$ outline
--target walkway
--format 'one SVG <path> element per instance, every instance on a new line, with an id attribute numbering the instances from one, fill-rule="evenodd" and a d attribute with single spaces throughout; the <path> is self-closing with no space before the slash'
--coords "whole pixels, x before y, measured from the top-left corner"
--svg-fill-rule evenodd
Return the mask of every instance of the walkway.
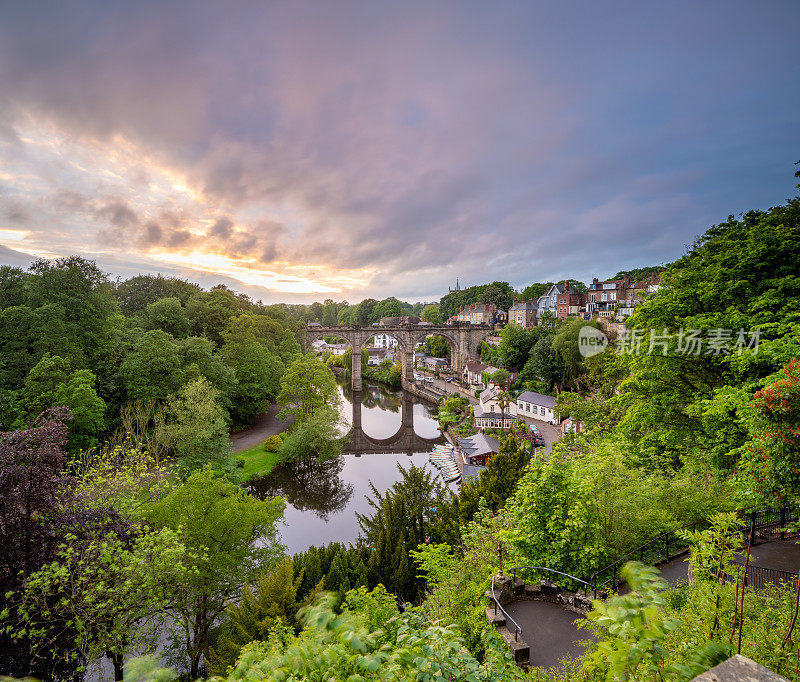
<path id="1" fill-rule="evenodd" d="M 267 411 L 258 416 L 250 426 L 230 434 L 231 445 L 234 453 L 240 452 L 261 443 L 269 436 L 278 434 L 287 429 L 289 423 L 277 418 L 277 414 L 280 408 L 273 404 L 268 407 Z"/>
<path id="2" fill-rule="evenodd" d="M 762 568 L 772 569 L 794 573 L 800 572 L 800 545 L 791 540 L 778 540 L 755 546 L 750 549 L 750 564 Z M 659 567 L 660 575 L 671 585 L 675 585 L 679 582 L 684 582 L 688 580 L 688 555 L 682 555 Z M 744 562 L 746 556 L 742 553 L 736 556 L 738 561 Z"/>
<path id="3" fill-rule="evenodd" d="M 543 601 L 515 601 L 504 607 L 509 614 L 522 628 L 523 638 L 530 648 L 530 665 L 545 668 L 557 668 L 565 657 L 578 658 L 586 652 L 586 645 L 579 642 L 593 638 L 592 632 L 578 628 L 575 623 L 584 617 L 555 604 Z"/>

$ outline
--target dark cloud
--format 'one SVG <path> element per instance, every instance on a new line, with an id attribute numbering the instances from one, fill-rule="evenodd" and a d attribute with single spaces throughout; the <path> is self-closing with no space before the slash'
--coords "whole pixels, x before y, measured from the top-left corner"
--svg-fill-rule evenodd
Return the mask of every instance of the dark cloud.
<path id="1" fill-rule="evenodd" d="M 128 228 L 132 227 L 138 223 L 139 219 L 136 213 L 127 203 L 122 200 L 115 200 L 102 206 L 97 212 L 97 216 L 102 219 L 107 220 L 114 226 L 122 228 Z"/>
<path id="2" fill-rule="evenodd" d="M 757 3 L 679 0 L 671 4 L 587 3 L 357 2 L 167 4 L 143 1 L 135 3 L 83 3 L 78 9 L 61 3 L 6 3 L 0 10 L 0 89 L 9 96 L 0 116 L 0 144 L 24 145 L 13 127 L 31 119 L 53 122 L 70 139 L 131 140 L 207 195 L 211 209 L 205 214 L 170 205 L 141 206 L 136 195 L 158 175 L 144 167 L 130 170 L 131 195 L 113 200 L 102 177 L 77 192 L 68 184 L 51 200 L 51 214 L 93 215 L 105 224 L 96 231 L 108 245 L 125 236 L 147 248 L 213 247 L 226 255 L 377 272 L 373 294 L 428 295 L 443 291 L 457 277 L 476 282 L 500 277 L 518 284 L 567 276 L 584 277 L 676 257 L 691 237 L 730 213 L 779 202 L 792 188 L 790 149 L 800 148 L 799 89 L 784 86 L 800 80 L 794 27 L 800 19 L 797 2 Z M 54 165 L 43 180 L 56 188 L 62 169 Z M 217 218 L 203 239 L 198 232 L 209 216 Z"/>
<path id="3" fill-rule="evenodd" d="M 218 237 L 222 239 L 226 239 L 230 237 L 233 231 L 233 222 L 229 217 L 224 217 L 217 220 L 209 231 L 209 236 L 214 237 Z"/>
<path id="4" fill-rule="evenodd" d="M 144 226 L 143 240 L 146 245 L 157 245 L 162 243 L 163 231 L 160 225 L 154 222 L 149 222 Z"/>

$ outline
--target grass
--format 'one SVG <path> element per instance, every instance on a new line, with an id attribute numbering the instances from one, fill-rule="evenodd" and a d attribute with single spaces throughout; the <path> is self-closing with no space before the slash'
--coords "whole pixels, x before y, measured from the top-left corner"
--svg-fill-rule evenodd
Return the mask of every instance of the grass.
<path id="1" fill-rule="evenodd" d="M 278 452 L 265 452 L 263 443 L 259 443 L 247 449 L 232 455 L 234 467 L 239 457 L 243 457 L 245 460 L 244 468 L 234 468 L 241 475 L 243 480 L 248 480 L 258 475 L 262 475 L 268 473 L 281 460 Z"/>

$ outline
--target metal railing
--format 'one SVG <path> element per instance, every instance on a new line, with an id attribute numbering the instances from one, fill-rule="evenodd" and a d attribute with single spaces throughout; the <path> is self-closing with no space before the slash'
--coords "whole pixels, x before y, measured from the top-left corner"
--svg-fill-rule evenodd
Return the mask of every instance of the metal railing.
<path id="1" fill-rule="evenodd" d="M 597 571 L 589 579 L 595 592 L 609 586 L 614 590 L 618 584 L 617 578 L 619 570 L 627 561 L 636 560 L 649 565 L 663 564 L 688 552 L 690 548 L 689 543 L 680 536 L 684 533 L 707 529 L 710 525 L 708 520 L 702 519 L 663 533 L 651 539 Z M 800 519 L 800 509 L 793 507 L 784 507 L 777 510 L 760 510 L 742 509 L 737 512 L 742 518 L 743 528 L 740 532 L 746 535 L 753 528 L 752 545 L 798 536 L 800 533 L 785 531 L 786 525 Z"/>
<path id="2" fill-rule="evenodd" d="M 512 581 L 512 592 L 516 586 L 517 574 L 523 571 L 528 571 L 552 573 L 565 577 L 583 586 L 584 594 L 588 596 L 588 590 L 592 589 L 591 584 L 575 576 L 553 569 L 545 567 L 529 566 L 519 566 L 510 569 Z M 494 604 L 494 612 L 500 611 L 506 619 L 506 623 L 511 622 L 514 628 L 515 641 L 519 641 L 519 637 L 522 632 L 522 628 L 508 613 L 500 603 L 495 591 L 495 580 L 497 576 L 492 576 L 491 589 L 492 600 Z"/>
<path id="3" fill-rule="evenodd" d="M 509 621 L 514 625 L 515 631 L 515 641 L 519 641 L 519 636 L 523 629 L 519 625 L 507 612 L 500 603 L 495 592 L 495 578 L 498 576 L 492 576 L 491 589 L 492 599 L 494 603 L 494 611 L 496 615 L 498 608 L 505 618 L 507 624 Z"/>
<path id="4" fill-rule="evenodd" d="M 744 587 L 751 587 L 756 591 L 763 591 L 768 585 L 776 586 L 786 582 L 795 582 L 798 578 L 798 573 L 749 564 L 746 567 L 746 573 L 744 577 Z M 746 563 L 738 559 L 731 562 L 735 566 L 744 568 Z M 727 576 L 727 578 L 733 581 L 738 579 L 738 568 L 736 576 Z"/>

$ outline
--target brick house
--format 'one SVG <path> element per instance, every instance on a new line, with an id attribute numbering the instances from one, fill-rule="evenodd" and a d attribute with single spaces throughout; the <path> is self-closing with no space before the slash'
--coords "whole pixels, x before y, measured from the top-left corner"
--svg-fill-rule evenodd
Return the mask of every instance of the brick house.
<path id="1" fill-rule="evenodd" d="M 497 317 L 497 307 L 493 304 L 487 304 L 476 303 L 463 306 L 456 316 L 456 322 L 475 324 L 491 324 Z"/>
<path id="2" fill-rule="evenodd" d="M 641 281 L 634 281 L 629 276 L 620 279 L 599 281 L 596 277 L 588 287 L 586 306 L 587 310 L 592 316 L 604 318 L 625 318 L 633 314 L 635 307 L 643 301 L 646 294 L 659 288 L 659 276 L 655 275 L 649 279 Z"/>
<path id="3" fill-rule="evenodd" d="M 536 326 L 537 322 L 538 306 L 537 301 L 514 301 L 508 312 L 508 323 L 523 328 L 530 328 Z"/>
<path id="4" fill-rule="evenodd" d="M 570 285 L 565 282 L 562 286 L 562 290 L 556 296 L 556 309 L 555 316 L 559 319 L 566 319 L 570 317 L 577 317 L 586 303 L 586 295 L 578 291 L 574 286 Z"/>

